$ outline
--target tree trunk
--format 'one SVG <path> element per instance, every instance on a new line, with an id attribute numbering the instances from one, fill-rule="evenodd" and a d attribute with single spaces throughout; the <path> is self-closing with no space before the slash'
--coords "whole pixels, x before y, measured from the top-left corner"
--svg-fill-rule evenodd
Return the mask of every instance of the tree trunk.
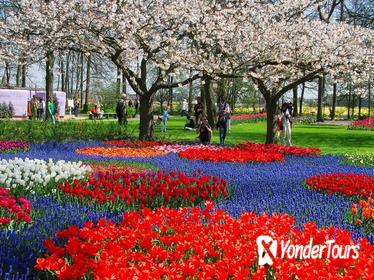
<path id="1" fill-rule="evenodd" d="M 159 93 L 160 101 L 160 109 L 159 111 L 161 115 L 163 112 L 164 95 L 164 89 L 162 89 L 158 92 L 161 92 Z"/>
<path id="2" fill-rule="evenodd" d="M 305 90 L 305 83 L 302 83 L 302 89 L 300 98 L 299 103 L 299 115 L 301 115 L 304 113 L 302 112 L 303 106 L 303 102 Z"/>
<path id="3" fill-rule="evenodd" d="M 207 118 L 210 126 L 213 128 L 215 123 L 215 110 L 213 102 L 211 95 L 211 82 L 210 78 L 205 78 L 204 81 L 205 81 L 204 88 L 204 93 L 206 105 Z"/>
<path id="4" fill-rule="evenodd" d="M 54 54 L 53 50 L 49 50 L 47 53 L 46 72 L 46 106 L 51 96 L 54 96 L 53 91 L 53 81 L 54 77 L 53 74 L 54 58 Z M 49 112 L 47 109 L 45 114 L 47 119 L 51 116 L 49 116 Z M 58 108 L 55 109 L 58 110 Z"/>
<path id="5" fill-rule="evenodd" d="M 298 115 L 298 88 L 297 86 L 293 88 L 293 108 L 294 106 L 293 111 L 293 117 L 297 117 Z"/>
<path id="6" fill-rule="evenodd" d="M 80 72 L 81 66 L 81 54 L 78 53 L 76 59 L 76 75 L 75 92 L 75 96 L 76 94 L 79 99 L 80 80 L 81 76 L 81 70 Z M 79 101 L 82 102 L 82 100 Z"/>
<path id="7" fill-rule="evenodd" d="M 24 65 L 22 65 L 21 82 L 21 87 L 24 88 L 26 87 L 26 75 L 27 67 L 24 63 Z"/>
<path id="8" fill-rule="evenodd" d="M 204 111 L 203 114 L 205 114 L 206 107 L 206 103 L 204 91 L 204 85 L 205 81 L 202 77 L 201 79 L 200 90 L 200 97 L 201 103 L 202 103 L 204 107 Z"/>
<path id="9" fill-rule="evenodd" d="M 6 64 L 5 63 L 5 68 L 3 74 L 1 82 L 1 83 L 4 87 L 6 80 L 6 70 L 7 72 L 6 68 Z"/>
<path id="10" fill-rule="evenodd" d="M 126 77 L 124 73 L 122 73 L 122 93 L 127 94 L 127 82 Z"/>
<path id="11" fill-rule="evenodd" d="M 353 91 L 352 98 L 352 112 L 351 117 L 354 118 L 355 103 L 356 102 L 355 98 L 355 94 Z"/>
<path id="12" fill-rule="evenodd" d="M 267 129 L 266 142 L 267 144 L 276 143 L 276 132 L 277 128 L 276 117 L 277 105 L 277 101 L 273 99 L 266 99 L 266 104 L 267 124 Z"/>
<path id="13" fill-rule="evenodd" d="M 371 115 L 371 82 L 369 79 L 368 88 L 368 117 L 372 116 Z"/>
<path id="14" fill-rule="evenodd" d="M 70 56 L 70 51 L 66 57 L 66 61 L 65 74 L 65 83 L 64 88 L 66 92 L 67 96 L 69 96 L 69 77 L 70 73 L 69 72 Z"/>
<path id="15" fill-rule="evenodd" d="M 64 63 L 64 59 L 60 54 L 60 65 L 61 81 L 61 91 L 65 92 L 65 74 Z"/>
<path id="16" fill-rule="evenodd" d="M 191 80 L 189 83 L 188 101 L 188 113 L 190 114 L 192 113 L 192 109 L 193 105 L 192 107 L 193 91 L 193 83 Z M 190 69 L 190 78 L 192 75 L 192 69 Z"/>
<path id="17" fill-rule="evenodd" d="M 334 120 L 335 118 L 336 107 L 337 95 L 337 85 L 335 82 L 333 85 L 333 92 L 332 107 L 331 116 L 331 120 Z"/>
<path id="18" fill-rule="evenodd" d="M 10 66 L 9 62 L 6 62 L 5 65 L 5 74 L 4 72 L 5 78 L 5 83 L 8 87 L 10 84 L 10 79 L 11 73 Z"/>
<path id="19" fill-rule="evenodd" d="M 153 122 L 152 105 L 153 101 L 151 97 L 149 95 L 145 94 L 146 95 L 140 95 L 140 108 L 140 114 L 139 135 L 139 140 L 143 141 L 146 140 L 151 140 L 153 137 Z"/>
<path id="20" fill-rule="evenodd" d="M 351 101 L 351 91 L 352 89 L 351 82 L 348 87 L 349 87 L 348 98 L 348 102 L 347 106 L 348 110 L 348 119 L 351 119 L 350 107 Z"/>
<path id="21" fill-rule="evenodd" d="M 323 100 L 325 88 L 325 77 L 324 75 L 318 78 L 318 97 L 317 118 L 317 122 L 322 122 L 324 121 L 323 116 Z"/>
<path id="22" fill-rule="evenodd" d="M 361 113 L 362 101 L 362 97 L 361 96 L 357 97 L 359 98 L 359 102 L 358 107 L 359 105 L 358 111 L 359 109 L 358 114 L 359 119 L 361 117 Z"/>
<path id="23" fill-rule="evenodd" d="M 341 0 L 340 5 L 340 21 L 343 21 L 344 19 L 344 0 Z"/>
<path id="24" fill-rule="evenodd" d="M 169 104 L 168 105 L 170 112 L 173 112 L 173 88 L 170 88 L 168 94 L 169 95 L 168 102 Z M 172 84 L 174 79 L 172 78 L 174 77 L 170 77 L 169 80 L 170 84 Z"/>
<path id="25" fill-rule="evenodd" d="M 84 110 L 84 112 L 88 112 L 88 97 L 90 90 L 91 71 L 91 55 L 89 55 L 87 60 L 86 79 L 85 97 Z"/>
<path id="26" fill-rule="evenodd" d="M 84 68 L 84 55 L 85 54 L 81 53 L 80 66 L 80 98 L 81 96 L 80 101 L 80 106 L 82 109 L 83 105 L 83 88 L 84 80 L 83 82 Z"/>
<path id="27" fill-rule="evenodd" d="M 117 68 L 117 73 L 116 88 L 117 95 L 119 96 L 121 95 L 122 85 L 121 80 L 122 76 L 122 72 L 120 68 L 118 66 Z"/>
<path id="28" fill-rule="evenodd" d="M 16 86 L 17 88 L 20 87 L 21 83 L 21 77 L 22 67 L 19 63 L 17 67 L 16 80 Z"/>
<path id="29" fill-rule="evenodd" d="M 74 71 L 73 66 L 74 68 L 75 58 L 76 58 L 73 52 L 72 57 L 70 63 L 72 65 L 71 67 L 70 82 L 69 81 L 70 89 L 70 97 L 74 96 Z"/>

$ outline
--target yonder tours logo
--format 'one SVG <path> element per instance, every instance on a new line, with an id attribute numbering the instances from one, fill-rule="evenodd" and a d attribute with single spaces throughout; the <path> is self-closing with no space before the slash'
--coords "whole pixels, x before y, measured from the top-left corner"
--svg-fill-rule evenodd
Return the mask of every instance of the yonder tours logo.
<path id="1" fill-rule="evenodd" d="M 313 244 L 313 239 L 311 239 L 307 245 L 301 244 L 294 244 L 289 240 L 280 240 L 280 256 L 278 253 L 278 241 L 269 236 L 263 235 L 265 236 L 259 236 L 256 240 L 260 266 L 268 264 L 268 265 L 272 265 L 275 259 L 279 257 L 282 259 L 315 259 L 324 257 L 328 259 L 330 258 L 335 259 L 346 259 L 350 258 L 357 259 L 359 256 L 359 245 L 347 245 L 335 244 L 335 240 L 328 240 L 323 243 L 325 244 Z"/>

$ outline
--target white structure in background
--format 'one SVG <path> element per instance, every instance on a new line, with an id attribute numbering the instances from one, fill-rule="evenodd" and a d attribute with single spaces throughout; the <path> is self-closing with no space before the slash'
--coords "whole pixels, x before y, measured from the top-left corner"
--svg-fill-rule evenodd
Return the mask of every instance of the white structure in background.
<path id="1" fill-rule="evenodd" d="M 40 90 L 14 89 L 0 89 L 0 104 L 3 103 L 7 104 L 12 103 L 15 111 L 14 114 L 15 117 L 23 117 L 27 116 L 27 103 L 29 99 L 30 101 L 35 94 L 39 100 L 40 97 L 44 100 L 46 99 L 46 95 L 45 91 Z M 60 117 L 65 117 L 66 97 L 66 93 L 61 91 L 54 91 L 58 101 L 58 108 L 57 112 Z M 46 103 L 47 105 L 47 100 Z"/>

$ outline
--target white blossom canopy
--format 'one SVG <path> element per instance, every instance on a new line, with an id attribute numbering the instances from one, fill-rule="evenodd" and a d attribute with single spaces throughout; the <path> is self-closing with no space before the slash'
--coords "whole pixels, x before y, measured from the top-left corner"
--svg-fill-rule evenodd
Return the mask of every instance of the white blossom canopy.
<path id="1" fill-rule="evenodd" d="M 95 52 L 108 57 L 123 70 L 131 85 L 140 91 L 155 90 L 167 85 L 167 78 L 191 68 L 195 76 L 208 75 L 214 78 L 227 75 L 242 75 L 255 80 L 257 85 L 268 92 L 279 95 L 279 89 L 306 76 L 311 77 L 323 72 L 337 78 L 347 73 L 354 77 L 366 77 L 373 68 L 373 31 L 356 27 L 340 22 L 327 22 L 308 16 L 324 1 L 316 0 L 281 0 L 277 1 L 257 0 L 151 0 L 142 1 L 138 0 L 17 0 L 17 9 L 7 12 L 8 16 L 0 22 L 0 38 L 1 56 L 6 59 L 16 59 L 24 61 L 36 61 L 44 58 L 47 50 L 77 50 L 87 53 Z M 140 89 L 142 74 L 131 70 L 131 64 L 140 57 L 157 69 L 159 73 L 152 87 Z M 185 84 L 186 80 L 175 83 L 180 85 Z"/>

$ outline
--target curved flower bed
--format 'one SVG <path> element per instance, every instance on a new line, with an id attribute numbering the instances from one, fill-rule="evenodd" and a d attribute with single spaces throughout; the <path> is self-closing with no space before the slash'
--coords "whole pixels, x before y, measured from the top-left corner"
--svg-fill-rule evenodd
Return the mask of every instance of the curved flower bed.
<path id="1" fill-rule="evenodd" d="M 239 143 L 238 147 L 245 150 L 254 152 L 273 153 L 279 153 L 285 155 L 305 156 L 318 155 L 320 154 L 320 149 L 316 148 L 304 147 L 290 146 L 286 146 L 274 144 L 263 144 L 250 142 L 246 142 L 244 143 Z"/>
<path id="2" fill-rule="evenodd" d="M 48 161 L 36 159 L 33 160 L 27 159 L 14 158 L 16 159 L 4 160 L 0 160 L 0 183 L 9 188 L 11 188 L 12 192 L 19 192 L 23 194 L 34 193 L 36 187 L 47 189 L 47 185 L 51 182 L 56 182 L 62 179 L 82 179 L 92 169 L 88 166 L 82 165 L 82 162 L 73 162 L 61 160 L 57 161 L 50 160 Z"/>
<path id="3" fill-rule="evenodd" d="M 306 180 L 306 184 L 313 189 L 321 190 L 326 191 L 329 193 L 341 193 L 347 196 L 359 196 L 368 197 L 374 193 L 374 180 L 372 177 L 365 175 L 348 173 L 348 174 L 337 173 L 335 174 L 322 174 L 310 177 Z"/>
<path id="4" fill-rule="evenodd" d="M 31 203 L 23 197 L 16 198 L 15 196 L 9 194 L 10 190 L 4 188 L 0 186 L 0 229 L 2 225 L 6 226 L 12 223 L 16 223 L 17 224 L 23 222 L 30 223 L 32 220 L 30 216 L 31 207 Z"/>
<path id="5" fill-rule="evenodd" d="M 108 140 L 103 142 L 106 144 L 112 146 L 120 147 L 135 148 L 153 147 L 155 146 L 166 145 L 171 144 L 165 141 L 135 141 L 115 140 Z"/>
<path id="6" fill-rule="evenodd" d="M 352 128 L 371 129 L 374 129 L 374 117 L 369 117 L 371 118 L 366 118 L 362 120 L 359 120 L 352 122 L 351 127 Z"/>
<path id="7" fill-rule="evenodd" d="M 74 225 L 56 234 L 59 239 L 66 239 L 65 245 L 57 246 L 51 239 L 43 242 L 50 253 L 45 257 L 37 259 L 36 269 L 52 271 L 59 279 L 84 279 L 89 275 L 96 279 L 266 279 L 308 279 L 313 276 L 322 279 L 374 279 L 374 246 L 369 245 L 365 239 L 356 244 L 348 232 L 333 228 L 318 229 L 314 223 L 306 223 L 302 231 L 294 228 L 294 220 L 286 215 L 276 214 L 269 216 L 265 214 L 258 216 L 253 213 L 243 213 L 239 219 L 234 219 L 222 210 L 211 211 L 212 204 L 208 204 L 207 208 L 203 210 L 196 208 L 179 210 L 162 208 L 154 212 L 147 209 L 136 212 L 124 213 L 121 226 L 102 219 L 96 224 L 88 221 L 82 229 Z M 321 257 L 316 259 L 291 259 L 277 255 L 272 266 L 259 266 L 256 239 L 261 235 L 269 235 L 278 242 L 278 251 L 282 240 L 305 246 L 311 242 L 315 245 L 324 245 L 326 240 L 335 239 L 334 245 L 358 245 L 360 258 L 334 259 L 328 256 L 327 250 L 322 250 Z"/>
<path id="8" fill-rule="evenodd" d="M 166 152 L 148 147 L 140 148 L 113 147 L 85 147 L 87 148 L 76 149 L 75 152 L 79 154 L 95 156 L 114 157 L 150 157 L 164 155 L 166 154 Z"/>
<path id="9" fill-rule="evenodd" d="M 220 199 L 228 196 L 227 186 L 225 180 L 210 176 L 204 175 L 195 175 L 191 177 L 186 175 L 180 171 L 167 173 L 163 171 L 143 173 L 132 173 L 127 171 L 102 174 L 104 173 L 99 173 L 98 177 L 92 176 L 86 181 L 81 181 L 75 180 L 71 183 L 66 181 L 57 187 L 68 197 L 76 197 L 81 201 L 100 204 L 116 210 L 135 209 L 143 207 L 156 208 L 162 205 L 166 205 L 170 207 L 175 207 L 195 205 L 203 201 Z"/>
<path id="10" fill-rule="evenodd" d="M 95 175 L 101 172 L 101 173 L 112 172 L 112 173 L 117 172 L 124 172 L 137 173 L 146 172 L 150 170 L 155 170 L 158 168 L 155 166 L 153 166 L 149 164 L 133 162 L 115 161 L 104 161 L 106 162 L 100 161 L 84 161 L 83 164 L 90 167 L 92 171 L 91 172 L 92 175 Z"/>
<path id="11" fill-rule="evenodd" d="M 0 153 L 16 153 L 29 150 L 30 148 L 30 144 L 24 141 L 0 141 Z"/>
<path id="12" fill-rule="evenodd" d="M 178 153 L 185 150 L 193 148 L 198 149 L 202 149 L 217 150 L 222 149 L 224 148 L 220 146 L 208 145 L 185 145 L 175 144 L 173 145 L 167 145 L 155 146 L 154 149 L 164 151 L 168 153 Z"/>
<path id="13" fill-rule="evenodd" d="M 283 156 L 279 153 L 265 153 L 261 152 L 249 151 L 237 148 L 227 148 L 218 150 L 206 148 L 190 148 L 179 152 L 179 157 L 184 158 L 191 160 L 200 160 L 216 162 L 242 162 L 240 163 L 249 162 L 265 162 L 280 161 L 284 161 Z"/>
<path id="14" fill-rule="evenodd" d="M 235 124 L 247 122 L 256 122 L 265 120 L 267 116 L 266 113 L 257 113 L 255 114 L 244 114 L 232 115 L 231 118 L 232 123 Z"/>

